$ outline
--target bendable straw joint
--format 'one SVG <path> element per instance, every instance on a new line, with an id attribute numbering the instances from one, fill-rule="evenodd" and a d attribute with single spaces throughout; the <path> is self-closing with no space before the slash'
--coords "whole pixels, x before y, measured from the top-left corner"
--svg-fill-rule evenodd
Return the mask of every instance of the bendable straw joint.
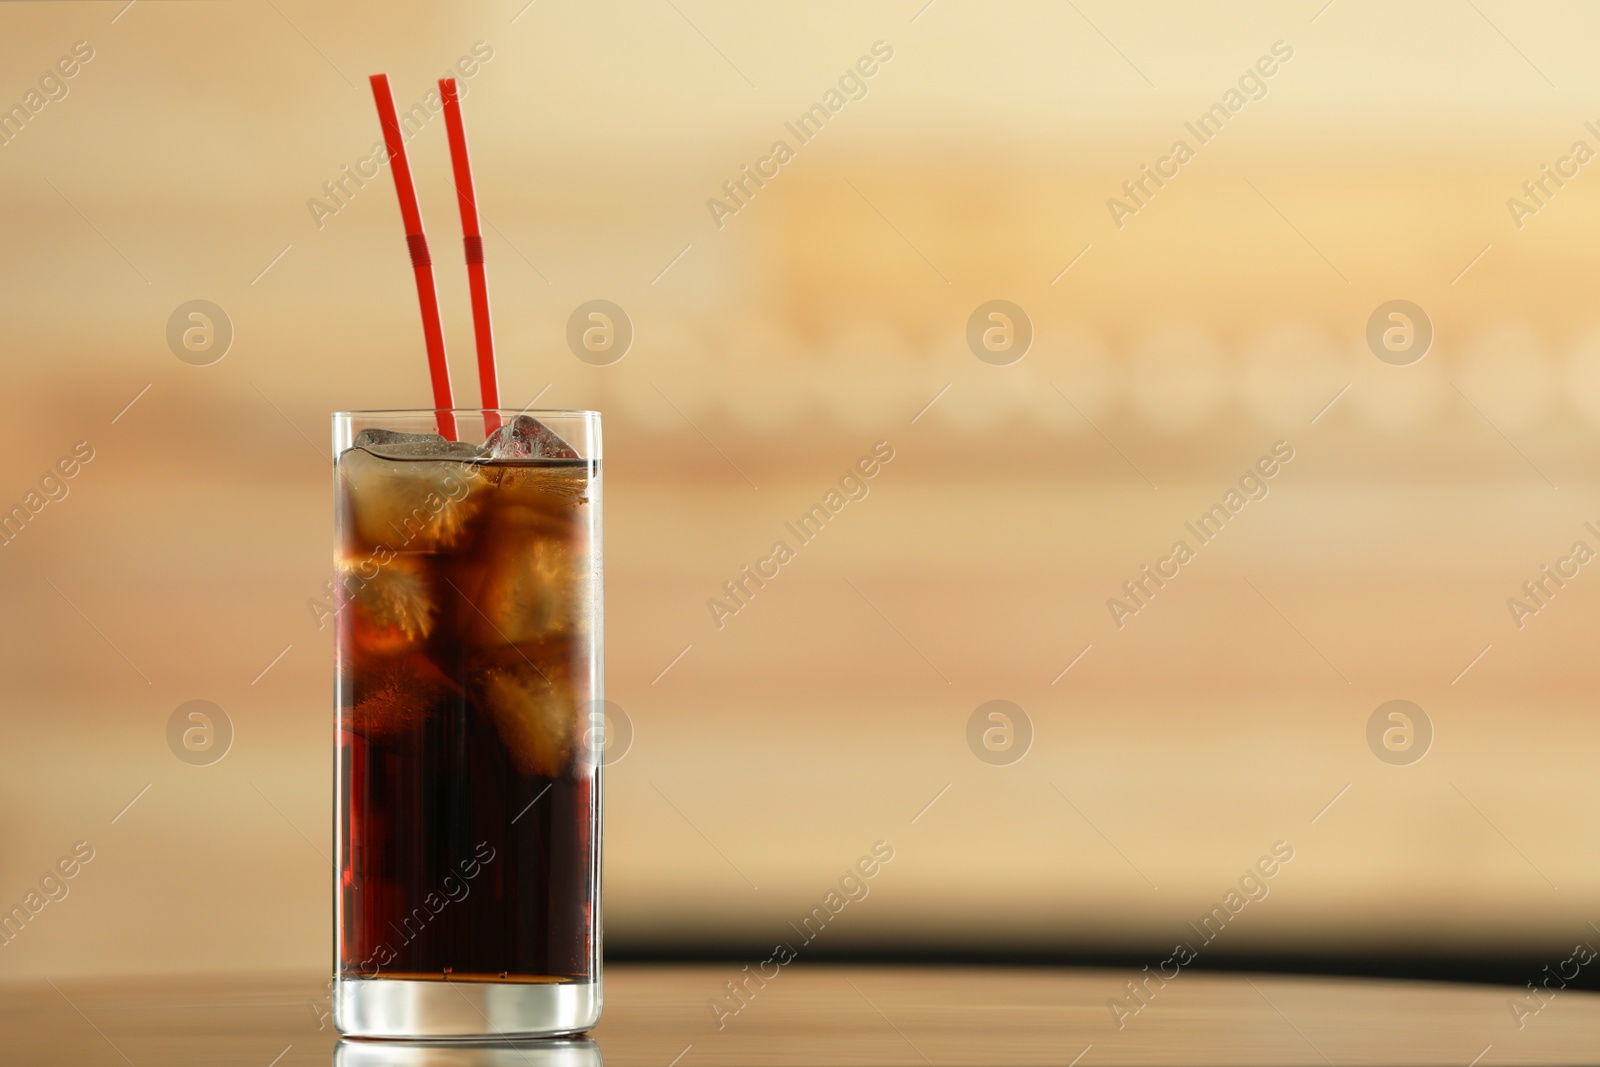
<path id="1" fill-rule="evenodd" d="M 413 267 L 424 267 L 431 266 L 431 259 L 428 248 L 425 234 L 408 234 L 406 238 Z"/>
<path id="2" fill-rule="evenodd" d="M 483 238 L 478 235 L 469 235 L 464 237 L 465 259 L 467 264 L 485 264 Z"/>

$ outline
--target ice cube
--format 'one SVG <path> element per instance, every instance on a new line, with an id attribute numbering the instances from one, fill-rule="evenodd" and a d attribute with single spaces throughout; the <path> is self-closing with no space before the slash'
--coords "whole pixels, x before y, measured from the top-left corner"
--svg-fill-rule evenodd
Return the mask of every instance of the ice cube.
<path id="1" fill-rule="evenodd" d="M 570 522 L 574 517 L 570 511 L 570 506 L 586 503 L 589 484 L 587 468 L 572 466 L 547 466 L 515 464 L 485 466 L 481 477 L 501 491 L 497 499 L 506 501 L 505 507 L 531 507 L 541 510 L 559 522 Z"/>
<path id="2" fill-rule="evenodd" d="M 530 416 L 518 415 L 511 422 L 496 429 L 485 442 L 485 447 L 494 459 L 544 458 L 551 459 L 579 459 L 578 453 L 548 427 Z"/>
<path id="3" fill-rule="evenodd" d="M 418 660 L 414 657 L 394 657 L 374 660 L 352 668 L 351 706 L 345 709 L 343 719 L 346 727 L 372 739 L 381 740 L 395 736 L 420 723 L 434 703 L 443 696 L 447 687 L 441 674 L 425 660 Z"/>
<path id="4" fill-rule="evenodd" d="M 433 628 L 435 611 L 422 565 L 415 559 L 397 555 L 385 559 L 376 553 L 363 559 L 342 559 L 338 561 L 339 582 L 346 604 L 357 609 L 359 632 L 367 645 L 411 644 L 427 637 Z"/>
<path id="5" fill-rule="evenodd" d="M 595 590 L 592 558 L 574 506 L 543 499 L 536 506 L 520 502 L 515 492 L 502 486 L 490 491 L 491 509 L 480 526 L 475 572 L 463 590 L 471 590 L 470 607 L 463 614 L 467 644 L 478 649 L 584 634 L 590 627 Z"/>
<path id="6" fill-rule="evenodd" d="M 473 493 L 483 486 L 480 465 L 467 458 L 456 460 L 392 457 L 390 445 L 378 444 L 384 456 L 365 447 L 355 447 L 341 454 L 337 468 L 344 479 L 355 535 L 369 547 L 385 546 L 396 551 L 427 551 L 453 545 L 479 504 Z M 433 435 L 398 435 L 413 438 Z M 452 448 L 460 443 L 442 442 Z"/>
<path id="7" fill-rule="evenodd" d="M 448 440 L 437 434 L 414 434 L 369 427 L 358 432 L 353 441 L 353 447 L 363 449 L 375 455 L 395 459 L 444 458 L 467 460 L 483 459 L 487 453 L 482 447 L 465 442 Z"/>
<path id="8" fill-rule="evenodd" d="M 588 700 L 574 691 L 568 656 L 533 653 L 539 664 L 514 646 L 506 646 L 489 658 L 494 664 L 479 671 L 477 685 L 482 704 L 487 708 L 516 767 L 523 772 L 554 778 L 566 772 L 571 763 L 578 727 L 578 708 Z"/>

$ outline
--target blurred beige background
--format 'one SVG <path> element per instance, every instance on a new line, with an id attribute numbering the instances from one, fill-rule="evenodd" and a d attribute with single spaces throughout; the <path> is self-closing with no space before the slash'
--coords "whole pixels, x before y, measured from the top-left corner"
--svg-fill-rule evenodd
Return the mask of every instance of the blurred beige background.
<path id="1" fill-rule="evenodd" d="M 482 201 L 506 401 L 605 412 L 609 688 L 637 733 L 607 782 L 606 921 L 612 949 L 767 947 L 879 839 L 897 856 L 817 947 L 1166 952 L 1278 840 L 1296 856 L 1207 952 L 1542 953 L 1569 946 L 1597 919 L 1593 628 L 1600 582 L 1587 566 L 1519 630 L 1505 603 L 1600 523 L 1600 316 L 1589 293 L 1600 221 L 1600 163 L 1583 166 L 1518 227 L 1506 205 L 1600 120 L 1593 6 L 1429 3 L 1047 5 L 505 1 L 429 11 L 373 4 L 113 2 L 0 7 L 0 104 L 19 102 L 81 40 L 94 55 L 0 150 L 0 312 L 4 325 L 0 504 L 20 503 L 56 460 L 87 439 L 95 456 L 0 554 L 5 689 L 0 784 L 0 906 L 9 909 L 79 840 L 96 856 L 0 953 L 4 976 L 321 967 L 331 954 L 331 644 L 306 606 L 330 572 L 329 411 L 427 403 L 421 331 L 387 172 L 318 224 L 308 203 L 379 138 L 365 75 L 387 69 L 405 108 L 482 41 L 465 105 Z M 476 389 L 443 122 L 429 121 L 411 141 L 463 404 Z M 820 537 L 719 631 L 706 604 L 880 440 L 896 457 Z M 1280 440 L 1296 451 L 1270 487 L 1120 630 L 1105 605 Z M 1106 205 L 1280 40 L 1294 57 L 1119 230 Z M 866 86 L 720 229 L 706 205 L 881 40 L 894 50 Z M 566 348 L 567 315 L 596 297 L 625 307 L 637 336 L 624 360 L 592 368 Z M 1421 363 L 1386 366 L 1362 339 L 1373 309 L 1401 297 L 1425 308 L 1437 335 Z M 225 760 L 192 768 L 167 749 L 167 717 L 191 698 L 219 703 L 237 731 Z M 237 335 L 220 363 L 191 367 L 167 348 L 168 315 L 196 297 L 224 307 Z M 1020 363 L 990 367 L 963 340 L 969 314 L 997 297 L 1027 310 L 1036 338 Z M 991 767 L 967 749 L 968 717 L 992 698 L 1022 706 L 1036 735 L 1020 763 Z M 1423 707 L 1435 736 L 1421 762 L 1394 767 L 1368 750 L 1368 717 L 1396 697 Z"/>

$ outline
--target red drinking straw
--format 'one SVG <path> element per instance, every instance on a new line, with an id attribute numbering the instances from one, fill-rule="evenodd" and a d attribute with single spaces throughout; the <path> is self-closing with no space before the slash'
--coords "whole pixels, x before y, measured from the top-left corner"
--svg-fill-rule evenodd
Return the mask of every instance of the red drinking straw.
<path id="1" fill-rule="evenodd" d="M 448 78 L 439 81 L 458 197 L 469 282 L 478 361 L 478 368 L 486 432 L 491 433 L 500 426 L 498 385 L 482 237 L 456 79 Z"/>
<path id="2" fill-rule="evenodd" d="M 423 323 L 437 418 L 441 434 L 448 440 L 458 440 L 450 381 L 437 294 L 419 207 L 393 97 L 387 75 L 375 74 L 370 79 L 396 187 L 416 282 Z"/>

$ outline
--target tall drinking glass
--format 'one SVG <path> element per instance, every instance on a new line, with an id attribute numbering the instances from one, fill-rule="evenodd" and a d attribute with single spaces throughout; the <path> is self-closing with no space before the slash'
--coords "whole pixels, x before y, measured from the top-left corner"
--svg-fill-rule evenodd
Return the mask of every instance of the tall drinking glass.
<path id="1" fill-rule="evenodd" d="M 429 410 L 338 413 L 334 417 L 336 537 L 337 842 L 335 1024 L 345 1034 L 364 1037 L 457 1038 L 574 1033 L 593 1026 L 601 1011 L 601 746 L 595 727 L 603 698 L 600 417 L 586 411 L 456 411 L 459 441 L 439 437 L 437 414 Z"/>

